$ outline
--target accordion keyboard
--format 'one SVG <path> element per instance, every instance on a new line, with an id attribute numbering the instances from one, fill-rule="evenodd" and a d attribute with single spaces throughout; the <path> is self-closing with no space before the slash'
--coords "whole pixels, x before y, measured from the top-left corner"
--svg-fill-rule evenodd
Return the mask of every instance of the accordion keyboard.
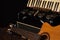
<path id="1" fill-rule="evenodd" d="M 27 4 L 27 7 L 35 7 L 42 8 L 51 9 L 53 11 L 60 12 L 60 1 L 58 0 L 29 0 Z"/>

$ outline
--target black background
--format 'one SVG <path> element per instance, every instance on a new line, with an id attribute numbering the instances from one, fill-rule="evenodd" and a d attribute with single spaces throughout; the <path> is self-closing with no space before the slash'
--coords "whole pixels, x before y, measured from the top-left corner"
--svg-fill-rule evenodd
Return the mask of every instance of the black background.
<path id="1" fill-rule="evenodd" d="M 24 8 L 25 8 L 28 0 L 4 0 L 4 13 L 1 14 L 1 18 L 0 25 L 1 23 L 4 27 L 5 26 L 10 22 L 15 22 L 17 19 L 17 13 Z"/>
<path id="2" fill-rule="evenodd" d="M 20 10 L 24 9 L 26 7 L 28 0 L 4 0 L 4 10 L 0 15 L 0 25 L 1 25 L 4 27 L 8 25 L 8 23 L 12 22 L 16 22 L 17 20 L 17 13 L 21 11 Z M 56 23 L 57 25 L 59 23 L 60 25 L 60 21 L 59 16 L 58 18 L 54 20 Z M 4 12 L 4 13 L 3 14 L 3 12 Z M 57 20 L 58 21 L 56 21 L 56 20 Z M 55 24 L 54 23 L 54 25 L 55 25 Z M 0 27 L 1 27 L 2 26 L 0 26 Z"/>

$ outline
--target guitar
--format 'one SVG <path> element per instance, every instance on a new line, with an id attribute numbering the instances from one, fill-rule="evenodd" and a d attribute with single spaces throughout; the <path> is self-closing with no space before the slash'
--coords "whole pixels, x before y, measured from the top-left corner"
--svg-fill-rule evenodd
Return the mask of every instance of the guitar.
<path id="1" fill-rule="evenodd" d="M 54 26 L 54 27 L 49 24 L 50 23 L 45 22 L 44 24 L 43 22 L 42 28 L 41 28 L 39 33 L 38 34 L 42 36 L 45 36 L 43 35 L 47 36 L 46 40 L 60 40 L 60 25 Z M 43 39 L 43 38 L 42 37 L 42 39 Z"/>

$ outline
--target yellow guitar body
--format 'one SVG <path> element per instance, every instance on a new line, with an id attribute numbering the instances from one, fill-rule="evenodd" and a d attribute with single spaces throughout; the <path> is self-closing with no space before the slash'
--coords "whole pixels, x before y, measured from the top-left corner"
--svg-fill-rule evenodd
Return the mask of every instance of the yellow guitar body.
<path id="1" fill-rule="evenodd" d="M 48 39 L 51 40 L 60 40 L 60 25 L 56 26 L 54 26 L 54 27 L 49 24 L 46 22 L 44 23 L 43 23 L 42 27 L 39 33 L 38 34 L 40 35 L 46 33 L 48 33 L 50 38 Z"/>

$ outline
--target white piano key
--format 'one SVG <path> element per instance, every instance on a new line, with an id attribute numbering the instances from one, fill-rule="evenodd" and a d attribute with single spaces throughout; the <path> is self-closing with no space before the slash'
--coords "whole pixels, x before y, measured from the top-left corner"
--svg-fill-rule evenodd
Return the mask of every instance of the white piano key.
<path id="1" fill-rule="evenodd" d="M 41 4 L 42 0 L 37 0 L 36 3 L 35 7 L 38 7 L 39 8 Z"/>
<path id="2" fill-rule="evenodd" d="M 32 1 L 33 0 L 31 0 L 29 6 L 30 7 L 31 7 Z"/>
<path id="3" fill-rule="evenodd" d="M 40 0 L 38 7 L 40 7 L 41 6 L 42 0 Z"/>
<path id="4" fill-rule="evenodd" d="M 58 11 L 57 10 L 59 6 L 59 2 L 56 2 L 54 7 L 54 11 Z"/>
<path id="5" fill-rule="evenodd" d="M 48 1 L 43 1 L 42 6 L 44 9 L 46 5 L 46 3 Z"/>
<path id="6" fill-rule="evenodd" d="M 48 9 L 52 9 L 50 10 L 59 12 L 60 8 L 60 0 L 32 0 L 28 0 L 27 7 L 36 7 L 41 8 L 46 8 L 47 10 L 47 4 L 49 7 L 48 8 Z M 57 2 L 59 2 L 59 5 L 57 9 L 57 7 L 54 9 L 56 1 Z M 52 5 L 48 5 L 48 2 L 48 1 L 53 2 L 54 2 L 54 4 L 52 3 L 50 4 Z M 43 2 L 43 1 L 47 1 L 46 4 L 43 4 Z M 41 6 L 43 5 L 43 7 Z"/>
<path id="7" fill-rule="evenodd" d="M 36 0 L 32 0 L 31 8 L 32 7 L 34 7 L 35 3 Z"/>
<path id="8" fill-rule="evenodd" d="M 51 10 L 54 11 L 55 3 L 55 1 Z"/>
<path id="9" fill-rule="evenodd" d="M 58 6 L 57 12 L 60 12 L 60 2 L 59 4 L 59 8 Z"/>
<path id="10" fill-rule="evenodd" d="M 38 0 L 36 0 L 35 7 L 38 7 Z"/>
<path id="11" fill-rule="evenodd" d="M 52 2 L 50 10 L 51 9 L 52 10 L 54 3 L 55 2 Z"/>
<path id="12" fill-rule="evenodd" d="M 49 10 L 51 5 L 49 4 L 52 2 L 48 1 L 46 9 L 47 7 Z"/>
<path id="13" fill-rule="evenodd" d="M 31 0 L 28 0 L 27 7 L 29 7 L 30 3 Z"/>
<path id="14" fill-rule="evenodd" d="M 41 8 L 42 8 L 43 2 L 42 0 L 40 7 Z"/>
<path id="15" fill-rule="evenodd" d="M 37 0 L 35 0 L 34 7 L 36 7 L 36 4 Z"/>
<path id="16" fill-rule="evenodd" d="M 45 7 L 46 9 L 48 2 L 47 0 Z"/>

